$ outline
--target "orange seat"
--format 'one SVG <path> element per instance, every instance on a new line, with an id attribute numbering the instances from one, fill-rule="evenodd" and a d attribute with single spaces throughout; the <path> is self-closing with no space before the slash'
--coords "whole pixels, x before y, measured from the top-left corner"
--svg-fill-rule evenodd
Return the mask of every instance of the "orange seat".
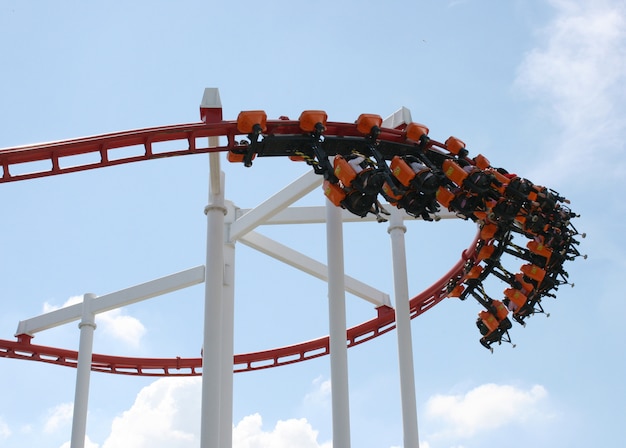
<path id="1" fill-rule="evenodd" d="M 492 257 L 495 250 L 495 246 L 491 244 L 485 244 L 480 250 L 477 254 L 477 261 L 481 261 Z"/>
<path id="2" fill-rule="evenodd" d="M 503 184 L 502 187 L 496 187 L 494 186 L 499 192 L 503 193 L 508 185 L 511 179 L 506 176 L 495 169 L 489 169 L 488 172 L 493 175 L 496 179 L 498 181 L 502 184 Z"/>
<path id="3" fill-rule="evenodd" d="M 461 186 L 463 185 L 463 181 L 468 177 L 468 173 L 456 163 L 449 159 L 444 161 L 442 165 L 443 171 L 446 177 L 453 181 L 456 185 Z"/>
<path id="4" fill-rule="evenodd" d="M 244 159 L 245 154 L 236 153 L 231 150 L 230 149 L 227 153 L 227 160 L 232 163 L 242 163 Z M 251 160 L 254 160 L 256 156 L 256 153 L 253 153 L 252 156 Z"/>
<path id="5" fill-rule="evenodd" d="M 460 151 L 466 147 L 465 143 L 459 139 L 455 137 L 451 136 L 445 141 L 446 149 L 451 153 L 455 155 L 458 155 Z"/>
<path id="6" fill-rule="evenodd" d="M 518 289 L 512 288 L 508 288 L 504 290 L 504 294 L 509 300 L 515 304 L 517 308 L 516 313 L 525 305 L 528 299 L 526 295 Z"/>
<path id="7" fill-rule="evenodd" d="M 448 297 L 460 297 L 464 290 L 465 289 L 463 285 L 462 284 L 458 284 L 460 285 L 455 286 L 449 294 L 448 292 Z"/>
<path id="8" fill-rule="evenodd" d="M 342 182 L 345 187 L 350 187 L 353 180 L 357 177 L 357 173 L 349 163 L 340 155 L 336 155 L 334 159 L 334 175 Z"/>
<path id="9" fill-rule="evenodd" d="M 436 200 L 442 205 L 447 208 L 449 208 L 451 202 L 455 197 L 454 193 L 450 192 L 450 191 L 443 187 L 439 187 L 436 193 Z"/>
<path id="10" fill-rule="evenodd" d="M 323 189 L 324 193 L 332 203 L 336 206 L 341 206 L 341 202 L 346 198 L 346 194 L 340 186 L 332 183 L 327 180 L 325 180 L 323 184 Z"/>
<path id="11" fill-rule="evenodd" d="M 521 266 L 521 271 L 528 277 L 538 282 L 542 282 L 546 274 L 545 270 L 535 265 L 531 264 L 525 264 Z"/>
<path id="12" fill-rule="evenodd" d="M 526 296 L 530 295 L 534 289 L 534 286 L 530 283 L 526 282 L 523 278 L 523 277 L 522 273 L 516 273 L 514 276 L 515 281 L 516 281 L 521 285 L 522 289 Z"/>
<path id="13" fill-rule="evenodd" d="M 497 233 L 499 229 L 498 225 L 494 223 L 487 223 L 482 226 L 482 227 L 480 231 L 480 238 L 486 241 L 493 239 Z"/>
<path id="14" fill-rule="evenodd" d="M 299 124 L 301 129 L 306 132 L 312 132 L 316 130 L 316 125 L 320 122 L 325 129 L 326 125 L 327 119 L 327 114 L 325 111 L 317 110 L 308 110 L 302 112 L 299 118 Z"/>
<path id="15" fill-rule="evenodd" d="M 425 126 L 414 122 L 410 122 L 406 127 L 405 132 L 406 137 L 417 142 L 420 141 L 421 138 L 429 133 L 429 129 Z"/>
<path id="16" fill-rule="evenodd" d="M 475 217 L 479 220 L 485 221 L 487 219 L 488 215 L 488 213 L 487 212 L 475 211 L 473 213 Z"/>
<path id="17" fill-rule="evenodd" d="M 532 240 L 527 243 L 527 248 L 533 253 L 545 257 L 548 261 L 552 254 L 552 250 L 541 243 L 534 240 Z"/>
<path id="18" fill-rule="evenodd" d="M 373 114 L 361 114 L 356 121 L 357 129 L 361 134 L 369 135 L 374 127 L 380 128 L 382 124 L 383 120 L 381 116 Z"/>
<path id="19" fill-rule="evenodd" d="M 488 329 L 490 334 L 496 330 L 497 330 L 499 326 L 499 322 L 497 321 L 496 317 L 491 314 L 490 312 L 486 311 L 481 311 L 478 315 L 479 317 Z"/>
<path id="20" fill-rule="evenodd" d="M 470 270 L 465 276 L 465 280 L 470 280 L 479 278 L 483 271 L 483 268 L 479 265 L 474 265 Z"/>
<path id="21" fill-rule="evenodd" d="M 502 301 L 497 300 L 493 300 L 493 302 L 492 302 L 496 309 L 496 316 L 499 322 L 500 322 L 506 318 L 508 314 L 508 310 Z"/>
<path id="22" fill-rule="evenodd" d="M 394 193 L 390 185 L 386 182 L 385 181 L 382 187 L 382 190 L 392 205 L 396 205 L 398 201 L 402 198 L 402 195 Z"/>
<path id="23" fill-rule="evenodd" d="M 255 125 L 259 125 L 262 132 L 266 132 L 267 128 L 266 124 L 267 118 L 265 111 L 261 110 L 256 110 L 252 111 L 243 111 L 239 113 L 237 120 L 237 127 L 238 131 L 245 134 L 249 134 L 253 132 Z"/>
<path id="24" fill-rule="evenodd" d="M 406 161 L 399 156 L 394 156 L 391 161 L 390 168 L 394 176 L 400 183 L 406 187 L 410 185 L 411 180 L 416 176 L 415 172 Z"/>
<path id="25" fill-rule="evenodd" d="M 477 167 L 483 170 L 485 170 L 490 167 L 490 163 L 488 159 L 484 156 L 482 154 L 478 154 L 474 159 L 474 161 Z"/>

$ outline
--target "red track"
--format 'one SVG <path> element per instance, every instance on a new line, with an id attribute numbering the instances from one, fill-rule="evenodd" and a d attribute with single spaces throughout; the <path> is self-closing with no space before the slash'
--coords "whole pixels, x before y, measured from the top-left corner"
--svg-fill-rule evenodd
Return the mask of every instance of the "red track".
<path id="1" fill-rule="evenodd" d="M 34 145 L 0 149 L 1 182 L 11 182 L 160 158 L 222 151 L 237 148 L 240 134 L 237 129 L 237 121 L 220 121 L 215 123 L 198 123 L 158 127 Z M 202 358 L 136 358 L 94 354 L 92 360 L 92 371 L 141 376 L 193 376 L 202 374 Z M 311 359 L 329 354 L 329 337 L 321 338 L 293 345 L 256 352 L 234 355 L 234 371 L 239 372 L 270 368 Z M 29 336 L 19 336 L 16 341 L 0 340 L 0 357 L 37 361 L 72 367 L 77 366 L 78 352 L 69 350 L 32 344 Z M 462 254 L 462 258 L 444 277 L 410 301 L 411 318 L 418 316 L 444 299 L 447 294 L 447 286 L 450 280 L 461 275 L 466 261 L 474 255 L 478 234 L 471 246 Z M 377 317 L 347 330 L 348 347 L 353 347 L 395 329 L 395 314 L 393 309 L 384 306 L 377 308 Z M 267 122 L 267 133 L 277 135 L 300 134 L 299 121 L 277 120 Z M 326 128 L 326 135 L 343 136 L 363 136 L 356 130 L 356 124 L 329 122 Z M 379 139 L 403 144 L 406 137 L 399 130 L 383 129 Z M 201 146 L 197 141 L 209 137 L 221 137 L 218 147 Z M 178 141 L 183 150 L 159 150 L 159 143 Z M 432 142 L 436 146 L 445 147 L 437 142 Z"/>

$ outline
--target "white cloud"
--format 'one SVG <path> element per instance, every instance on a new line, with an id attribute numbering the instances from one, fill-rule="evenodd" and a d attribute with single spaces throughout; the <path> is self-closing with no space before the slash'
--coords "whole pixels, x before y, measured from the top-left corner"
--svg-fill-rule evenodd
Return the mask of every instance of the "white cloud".
<path id="1" fill-rule="evenodd" d="M 160 379 L 141 390 L 131 408 L 113 421 L 111 433 L 101 448 L 141 448 L 145 447 L 158 448 L 169 448 L 198 446 L 200 440 L 201 378 L 166 378 Z M 283 421 L 278 421 L 271 431 L 262 430 L 262 420 L 260 415 L 256 414 L 243 418 L 233 429 L 233 448 L 284 448 L 296 446 L 302 448 L 330 448 L 330 443 L 317 443 L 318 432 L 304 419 L 290 419 Z"/>
<path id="2" fill-rule="evenodd" d="M 199 378 L 165 378 L 156 381 L 141 390 L 131 408 L 113 421 L 111 434 L 103 444 L 103 448 L 132 447 L 136 448 L 147 447 L 178 447 L 199 446 L 198 429 L 201 391 L 200 386 L 201 382 Z"/>
<path id="3" fill-rule="evenodd" d="M 87 448 L 99 448 L 98 444 L 91 441 L 87 435 L 85 438 L 85 442 L 84 447 Z M 67 441 L 69 442 L 64 443 L 60 448 L 71 448 L 71 442 Z"/>
<path id="4" fill-rule="evenodd" d="M 61 428 L 67 425 L 72 421 L 73 415 L 73 403 L 63 403 L 48 411 L 48 415 L 45 422 L 44 427 L 44 433 L 52 433 Z"/>
<path id="5" fill-rule="evenodd" d="M 545 179 L 547 173 L 553 178 L 559 174 L 570 176 L 584 171 L 589 174 L 589 169 L 595 167 L 597 176 L 620 175 L 626 172 L 626 167 L 623 163 L 615 164 L 611 157 L 622 152 L 624 148 L 623 137 L 626 130 L 626 116 L 623 105 L 626 98 L 624 87 L 626 80 L 626 8 L 623 2 L 607 1 L 551 0 L 557 15 L 540 34 L 542 43 L 528 53 L 519 68 L 517 85 L 546 107 L 548 116 L 553 120 L 559 132 L 550 151 L 554 160 L 547 161 L 537 168 L 539 175 Z"/>
<path id="6" fill-rule="evenodd" d="M 324 380 L 321 376 L 314 379 L 312 383 L 313 387 L 313 390 L 305 395 L 303 402 L 305 406 L 317 408 L 328 409 L 330 405 L 331 395 L 331 383 L 330 379 Z"/>
<path id="7" fill-rule="evenodd" d="M 486 384 L 477 387 L 464 394 L 456 395 L 435 395 L 428 400 L 426 407 L 425 417 L 442 428 L 429 438 L 468 438 L 480 433 L 491 431 L 515 423 L 524 423 L 531 420 L 550 417 L 541 408 L 542 403 L 547 394 L 545 388 L 539 385 L 534 385 L 528 392 L 509 385 Z"/>
<path id="8" fill-rule="evenodd" d="M 304 448 L 331 448 L 330 442 L 320 444 L 317 440 L 318 432 L 313 429 L 306 419 L 291 419 L 284 421 L 278 421 L 272 431 L 268 432 L 262 430 L 262 417 L 258 414 L 245 417 L 234 427 L 233 434 L 233 448 L 289 448 L 293 447 Z"/>
<path id="9" fill-rule="evenodd" d="M 6 439 L 11 436 L 12 432 L 9 427 L 7 423 L 0 417 L 0 440 L 5 439 Z"/>
<path id="10" fill-rule="evenodd" d="M 68 307 L 82 302 L 82 296 L 71 296 L 61 307 L 50 304 L 46 301 L 43 305 L 43 313 L 48 313 L 56 310 L 62 308 Z"/>
<path id="11" fill-rule="evenodd" d="M 144 325 L 137 319 L 127 315 L 123 315 L 121 309 L 116 309 L 97 315 L 97 323 L 102 326 L 104 332 L 113 337 L 133 347 L 138 347 L 142 338 L 146 332 Z"/>
<path id="12" fill-rule="evenodd" d="M 131 316 L 122 314 L 122 309 L 115 309 L 110 311 L 96 315 L 96 322 L 99 328 L 110 337 L 121 341 L 125 344 L 135 348 L 139 346 L 141 339 L 145 334 L 146 330 L 143 324 L 137 319 Z M 81 303 L 83 299 L 82 296 L 72 296 L 60 307 L 54 306 L 46 302 L 43 307 L 43 312 L 47 313 L 57 309 Z"/>

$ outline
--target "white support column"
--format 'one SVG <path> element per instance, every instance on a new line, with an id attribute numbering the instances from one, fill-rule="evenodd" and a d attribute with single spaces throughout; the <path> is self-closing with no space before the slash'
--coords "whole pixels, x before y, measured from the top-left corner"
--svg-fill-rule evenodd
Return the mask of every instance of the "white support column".
<path id="1" fill-rule="evenodd" d="M 71 440 L 71 448 L 83 448 L 85 444 L 90 378 L 92 361 L 94 331 L 96 327 L 95 320 L 95 315 L 92 309 L 92 300 L 96 297 L 95 294 L 88 293 L 83 296 L 82 313 L 82 319 L 78 326 L 80 330 L 80 336 L 77 365 L 75 394 Z"/>
<path id="2" fill-rule="evenodd" d="M 400 378 L 400 386 L 402 409 L 404 444 L 404 448 L 419 448 L 419 444 L 417 424 L 416 398 L 411 328 L 405 242 L 404 235 L 406 231 L 400 210 L 392 207 L 388 231 L 391 239 L 395 298 L 396 323 L 397 331 Z"/>
<path id="3" fill-rule="evenodd" d="M 224 249 L 224 284 L 222 310 L 222 334 L 223 340 L 222 345 L 223 351 L 222 355 L 221 402 L 220 439 L 220 448 L 232 448 L 233 384 L 234 350 L 234 303 L 235 295 L 234 286 L 235 278 L 234 274 L 235 258 L 235 242 L 225 244 Z"/>
<path id="4" fill-rule="evenodd" d="M 341 210 L 326 199 L 327 231 L 328 281 L 329 311 L 329 326 L 332 400 L 332 420 L 333 448 L 350 448 L 350 427 L 347 346 L 346 337 L 347 331 L 345 301 L 343 238 L 343 225 L 341 217 Z"/>
<path id="5" fill-rule="evenodd" d="M 218 171 L 220 175 L 219 191 L 215 191 L 216 183 L 212 179 L 209 191 L 209 203 L 205 210 L 207 217 L 207 237 L 204 325 L 202 380 L 201 435 L 200 448 L 220 448 L 221 379 L 222 375 L 222 357 L 224 340 L 222 336 L 222 306 L 224 275 L 224 218 L 227 211 L 224 201 L 224 174 Z"/>

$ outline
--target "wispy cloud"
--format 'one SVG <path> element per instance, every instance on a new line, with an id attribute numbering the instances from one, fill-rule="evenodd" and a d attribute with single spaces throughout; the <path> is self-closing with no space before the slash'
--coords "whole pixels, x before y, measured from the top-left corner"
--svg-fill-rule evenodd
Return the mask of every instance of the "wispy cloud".
<path id="1" fill-rule="evenodd" d="M 311 407 L 328 411 L 330 409 L 331 395 L 331 381 L 320 376 L 314 379 L 312 383 L 313 390 L 305 395 L 303 403 L 306 408 Z"/>
<path id="2" fill-rule="evenodd" d="M 45 423 L 44 428 L 44 433 L 52 433 L 60 428 L 64 427 L 70 423 L 72 419 L 73 407 L 73 403 L 63 403 L 49 410 Z"/>
<path id="3" fill-rule="evenodd" d="M 516 85 L 542 106 L 548 119 L 552 120 L 557 131 L 550 149 L 552 160 L 547 160 L 537 168 L 537 176 L 545 178 L 547 173 L 552 178 L 560 175 L 572 178 L 583 172 L 588 176 L 620 176 L 626 173 L 626 165 L 613 157 L 624 152 L 624 138 L 626 130 L 626 114 L 623 106 L 626 94 L 626 7 L 623 2 L 609 1 L 551 0 L 556 12 L 552 21 L 538 33 L 539 44 L 527 54 L 520 65 Z"/>
<path id="4" fill-rule="evenodd" d="M 7 439 L 12 433 L 12 432 L 6 422 L 0 417 L 0 440 L 5 439 Z"/>

